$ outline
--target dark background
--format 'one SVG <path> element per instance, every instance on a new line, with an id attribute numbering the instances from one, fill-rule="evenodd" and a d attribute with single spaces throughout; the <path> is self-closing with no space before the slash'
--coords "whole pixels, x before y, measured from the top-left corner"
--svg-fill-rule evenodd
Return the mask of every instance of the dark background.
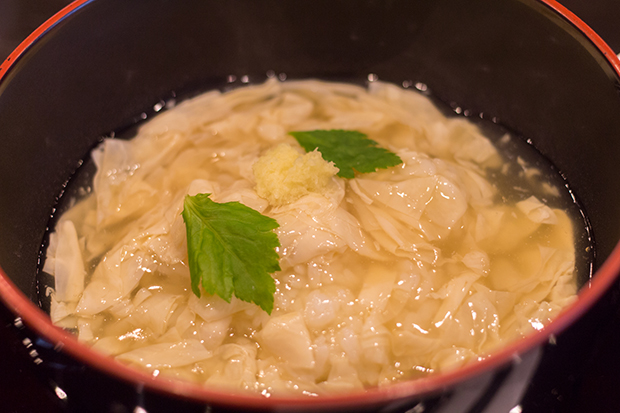
<path id="1" fill-rule="evenodd" d="M 532 382 L 522 403 L 524 413 L 553 412 L 565 413 L 582 412 L 620 412 L 620 284 L 616 283 L 606 296 L 576 325 L 558 337 L 558 346 L 547 346 L 541 367 Z M 5 308 L 0 306 L 0 412 L 61 412 L 56 396 L 34 373 L 9 327 L 12 317 Z M 0 63 L 30 33 L 46 20 L 70 2 L 66 0 L 0 0 Z M 561 0 L 560 3 L 566 6 L 595 30 L 610 46 L 616 53 L 620 52 L 620 0 Z M 585 331 L 584 324 L 596 324 L 596 338 L 588 337 L 588 345 L 579 344 Z M 578 343 L 569 346 L 565 342 Z"/>

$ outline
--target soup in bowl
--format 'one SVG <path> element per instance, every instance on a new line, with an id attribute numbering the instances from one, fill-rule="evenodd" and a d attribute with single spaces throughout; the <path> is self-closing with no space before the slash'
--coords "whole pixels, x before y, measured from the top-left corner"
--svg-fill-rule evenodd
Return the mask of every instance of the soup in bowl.
<path id="1" fill-rule="evenodd" d="M 8 225 L 3 247 L 20 260 L 4 260 L 3 298 L 26 323 L 61 352 L 118 379 L 199 402 L 249 407 L 373 405 L 420 397 L 466 380 L 477 380 L 564 328 L 595 301 L 616 276 L 616 230 L 605 224 L 615 212 L 613 178 L 617 99 L 613 87 L 616 60 L 605 61 L 602 41 L 595 48 L 551 6 L 543 3 L 486 4 L 479 10 L 464 10 L 457 4 L 392 5 L 348 4 L 308 12 L 305 4 L 245 4 L 235 10 L 219 4 L 149 5 L 147 9 L 93 1 L 74 4 L 50 24 L 50 33 L 5 68 L 0 107 L 6 115 L 3 188 L 3 216 L 21 225 Z M 75 36 L 101 12 L 119 17 L 115 7 L 128 7 L 121 20 L 101 38 L 110 52 L 90 50 L 89 39 Z M 215 220 L 226 230 L 212 231 L 204 212 L 212 209 L 239 214 Z M 355 150 L 380 153 L 352 161 L 339 155 Z M 603 154 L 589 143 L 594 136 L 609 148 Z M 65 70 L 45 72 L 61 58 Z M 171 31 L 156 31 L 164 15 Z M 227 243 L 232 221 L 242 223 Z M 46 307 L 59 328 L 32 301 Z M 513 26 L 527 20 L 527 32 Z M 268 238 L 268 249 L 254 240 Z"/>

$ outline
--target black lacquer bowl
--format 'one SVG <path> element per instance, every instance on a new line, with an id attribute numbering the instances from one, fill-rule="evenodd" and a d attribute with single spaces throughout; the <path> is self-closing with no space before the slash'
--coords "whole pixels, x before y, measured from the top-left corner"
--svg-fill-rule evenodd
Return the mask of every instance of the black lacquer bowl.
<path id="1" fill-rule="evenodd" d="M 617 171 L 620 157 L 620 63 L 605 43 L 582 22 L 553 0 L 397 0 L 383 1 L 339 0 L 233 0 L 229 1 L 106 0 L 76 1 L 38 29 L 0 67 L 0 298 L 15 315 L 15 326 L 33 359 L 49 380 L 62 403 L 71 411 L 157 411 L 166 409 L 192 411 L 244 409 L 275 410 L 348 410 L 419 411 L 454 407 L 458 411 L 481 411 L 489 402 L 488 390 L 513 365 L 529 360 L 542 343 L 577 320 L 612 284 L 620 269 L 620 177 Z M 289 79 L 310 77 L 364 83 L 371 73 L 386 81 L 404 85 L 426 84 L 436 98 L 497 121 L 526 138 L 554 163 L 572 186 L 589 218 L 596 240 L 595 276 L 581 288 L 578 301 L 566 309 L 554 322 L 535 334 L 514 343 L 482 361 L 451 372 L 362 392 L 315 398 L 237 394 L 154 377 L 107 359 L 77 342 L 73 336 L 53 326 L 45 313 L 39 309 L 36 277 L 41 243 L 59 193 L 82 159 L 102 136 L 133 124 L 162 100 L 220 87 L 235 79 L 262 82 L 268 73 L 285 74 Z"/>

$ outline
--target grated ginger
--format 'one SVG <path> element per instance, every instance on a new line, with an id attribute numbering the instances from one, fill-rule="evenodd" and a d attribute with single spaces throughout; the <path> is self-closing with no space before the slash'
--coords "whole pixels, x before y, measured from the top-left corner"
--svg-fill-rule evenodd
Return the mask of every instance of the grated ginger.
<path id="1" fill-rule="evenodd" d="M 278 206 L 290 203 L 310 193 L 326 194 L 331 178 L 338 173 L 339 169 L 331 162 L 325 161 L 317 150 L 302 155 L 289 144 L 283 143 L 268 151 L 254 163 L 253 170 L 257 184 L 256 191 L 259 196 L 268 200 L 271 205 Z"/>

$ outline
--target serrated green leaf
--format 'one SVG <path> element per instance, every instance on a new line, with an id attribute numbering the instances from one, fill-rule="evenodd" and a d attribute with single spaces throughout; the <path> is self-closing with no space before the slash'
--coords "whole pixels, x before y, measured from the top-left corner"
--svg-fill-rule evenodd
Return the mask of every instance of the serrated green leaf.
<path id="1" fill-rule="evenodd" d="M 374 172 L 378 169 L 383 169 L 401 164 L 402 160 L 395 154 L 383 148 L 377 146 L 377 142 L 368 138 L 365 134 L 357 131 L 343 130 L 316 130 L 312 131 L 303 131 L 289 132 L 307 152 L 317 149 L 325 160 L 333 162 L 339 169 L 338 176 L 351 179 L 355 177 L 355 171 L 362 173 Z"/>
<path id="2" fill-rule="evenodd" d="M 280 245 L 277 235 L 272 231 L 279 226 L 276 221 L 238 202 L 216 203 L 209 198 L 209 194 L 198 194 L 194 196 L 186 195 L 182 214 L 187 230 L 188 263 L 190 271 L 192 291 L 200 298 L 200 284 L 208 294 L 216 294 L 229 303 L 233 294 L 241 300 L 254 303 L 270 314 L 273 308 L 275 288 L 275 283 L 270 274 L 280 270 L 278 253 L 274 249 Z"/>

